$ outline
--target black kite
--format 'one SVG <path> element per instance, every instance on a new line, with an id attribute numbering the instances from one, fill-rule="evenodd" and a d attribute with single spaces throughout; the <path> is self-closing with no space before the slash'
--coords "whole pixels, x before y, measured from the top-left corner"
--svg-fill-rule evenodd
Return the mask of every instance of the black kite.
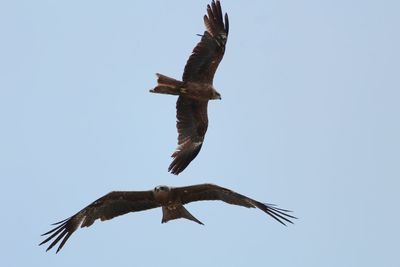
<path id="1" fill-rule="evenodd" d="M 173 160 L 168 169 L 172 173 L 177 175 L 185 169 L 189 164 L 198 154 L 202 146 L 208 126 L 207 106 L 210 99 L 221 99 L 220 95 L 213 86 L 213 79 L 217 68 L 224 55 L 229 29 L 228 15 L 225 12 L 224 21 L 220 3 L 218 0 L 216 2 L 212 1 L 211 5 L 207 6 L 207 15 L 204 15 L 204 21 L 206 28 L 200 42 L 195 47 L 185 66 L 182 81 L 177 80 L 157 73 L 158 81 L 158 85 L 149 92 L 155 93 L 179 95 L 176 105 L 177 113 L 178 147 L 172 155 Z"/>
<path id="2" fill-rule="evenodd" d="M 61 249 L 72 234 L 80 227 L 86 227 L 91 226 L 98 218 L 102 221 L 132 212 L 142 211 L 154 208 L 161 207 L 163 212 L 162 223 L 181 218 L 185 218 L 201 224 L 203 224 L 185 209 L 183 205 L 194 201 L 211 200 L 220 200 L 230 204 L 251 208 L 258 208 L 266 213 L 282 224 L 293 222 L 289 219 L 295 219 L 295 217 L 287 213 L 291 211 L 278 208 L 271 204 L 265 204 L 225 188 L 211 184 L 201 184 L 183 187 L 156 186 L 153 190 L 145 191 L 115 191 L 109 193 L 95 201 L 74 215 L 53 225 L 59 225 L 45 234 L 44 235 L 51 235 L 39 244 L 41 245 L 54 239 L 47 249 L 47 251 L 61 241 L 57 249 L 57 252 Z"/>

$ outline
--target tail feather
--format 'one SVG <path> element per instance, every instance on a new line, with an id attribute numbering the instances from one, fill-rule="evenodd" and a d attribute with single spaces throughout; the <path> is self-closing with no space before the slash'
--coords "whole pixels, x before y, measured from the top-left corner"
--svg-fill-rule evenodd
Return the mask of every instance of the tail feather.
<path id="1" fill-rule="evenodd" d="M 150 90 L 150 92 L 155 93 L 167 94 L 178 95 L 180 94 L 180 91 L 183 84 L 183 82 L 174 79 L 164 75 L 157 73 L 156 72 L 157 78 L 157 85 L 154 89 Z"/>
<path id="2" fill-rule="evenodd" d="M 174 206 L 173 208 L 165 207 L 163 205 L 162 209 L 163 213 L 162 223 L 165 223 L 171 220 L 182 218 L 187 218 L 185 219 L 191 220 L 198 223 L 203 225 L 203 223 L 196 218 L 191 214 L 190 215 L 189 211 L 184 208 L 183 205 L 179 205 L 181 206 Z"/>

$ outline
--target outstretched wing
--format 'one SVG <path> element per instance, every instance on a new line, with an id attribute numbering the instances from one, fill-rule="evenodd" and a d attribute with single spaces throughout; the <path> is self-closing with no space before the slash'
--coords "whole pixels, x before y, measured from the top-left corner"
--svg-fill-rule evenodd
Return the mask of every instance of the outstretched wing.
<path id="1" fill-rule="evenodd" d="M 228 14 L 225 14 L 225 25 L 223 19 L 221 6 L 219 1 L 214 2 L 213 0 L 211 6 L 207 5 L 207 15 L 204 15 L 204 21 L 206 28 L 206 30 L 202 36 L 201 40 L 194 49 L 186 64 L 183 75 L 183 81 L 202 82 L 212 84 L 214 75 L 219 64 L 223 57 L 227 40 L 229 28 Z"/>
<path id="2" fill-rule="evenodd" d="M 249 208 L 258 208 L 265 212 L 279 222 L 284 225 L 287 223 L 294 223 L 290 220 L 297 218 L 289 214 L 290 210 L 281 209 L 272 204 L 265 204 L 252 199 L 228 189 L 216 185 L 210 184 L 199 184 L 201 185 L 196 185 L 184 187 L 173 188 L 175 194 L 178 194 L 181 200 L 182 204 L 185 204 L 196 201 L 209 200 L 220 200 L 230 204 L 241 206 Z"/>
<path id="3" fill-rule="evenodd" d="M 71 235 L 80 227 L 86 227 L 91 226 L 98 218 L 102 221 L 109 220 L 113 218 L 127 213 L 145 210 L 158 207 L 160 206 L 154 199 L 152 191 L 128 192 L 122 192 L 114 191 L 116 192 L 111 192 L 95 201 L 71 217 L 59 222 L 55 223 L 56 227 L 42 235 L 51 235 L 38 245 L 41 245 L 55 238 L 47 249 L 47 251 L 57 244 L 61 240 L 62 240 L 56 251 L 59 252 Z"/>
<path id="4" fill-rule="evenodd" d="M 177 175 L 185 169 L 189 164 L 198 154 L 202 146 L 208 125 L 207 109 L 208 101 L 198 101 L 183 96 L 179 96 L 176 106 L 177 112 L 178 147 L 176 151 L 172 154 L 173 160 L 168 169 L 172 173 Z"/>

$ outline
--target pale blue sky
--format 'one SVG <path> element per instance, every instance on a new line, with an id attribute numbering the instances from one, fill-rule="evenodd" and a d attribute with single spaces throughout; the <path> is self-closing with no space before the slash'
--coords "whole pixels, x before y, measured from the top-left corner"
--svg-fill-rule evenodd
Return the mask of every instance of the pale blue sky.
<path id="1" fill-rule="evenodd" d="M 26 1 L 0 1 L 0 164 L 2 216 L 0 224 L 2 231 L 0 246 L 2 266 L 13 266 L 246 266 L 400 266 L 398 254 L 400 235 L 398 205 L 400 201 L 400 62 L 400 1 L 222 1 L 223 10 L 230 14 L 230 33 L 225 56 L 216 74 L 215 87 L 222 93 L 222 100 L 209 103 L 209 126 L 202 152 L 178 178 L 167 173 L 170 157 L 176 146 L 175 97 L 149 94 L 148 90 L 154 86 L 156 71 L 179 79 L 189 55 L 204 29 L 202 18 L 208 1 Z M 178 186 L 212 182 L 265 202 L 270 202 L 291 210 L 300 218 L 295 224 L 285 228 L 260 211 L 213 202 L 192 203 L 186 206 L 205 226 L 182 219 L 161 225 L 161 209 L 131 214 L 76 231 L 59 255 L 36 245 L 43 239 L 39 236 L 51 228 L 50 224 L 72 215 L 97 198 L 113 190 L 148 190 L 159 184 Z"/>

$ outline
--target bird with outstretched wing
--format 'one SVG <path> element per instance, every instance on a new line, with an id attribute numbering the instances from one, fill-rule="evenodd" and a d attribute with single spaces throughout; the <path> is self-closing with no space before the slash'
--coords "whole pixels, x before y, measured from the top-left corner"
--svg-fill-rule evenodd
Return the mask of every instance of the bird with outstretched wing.
<path id="1" fill-rule="evenodd" d="M 198 154 L 203 144 L 205 135 L 208 127 L 208 118 L 207 111 L 208 101 L 214 99 L 221 99 L 221 96 L 213 86 L 213 80 L 216 70 L 224 55 L 229 29 L 229 22 L 227 13 L 223 17 L 220 1 L 216 0 L 207 6 L 207 15 L 204 15 L 204 23 L 206 28 L 199 43 L 195 47 L 185 66 L 182 81 L 179 81 L 161 74 L 157 74 L 157 86 L 153 89 L 149 91 L 153 93 L 179 95 L 176 105 L 177 114 L 178 146 L 175 152 L 172 154 L 173 160 L 168 169 L 172 173 L 177 175 L 183 171 Z"/>
<path id="2" fill-rule="evenodd" d="M 190 186 L 180 187 L 158 186 L 152 190 L 144 191 L 115 191 L 109 193 L 95 201 L 74 215 L 62 221 L 55 223 L 56 227 L 42 235 L 49 235 L 40 245 L 51 242 L 47 250 L 49 250 L 59 243 L 57 250 L 59 252 L 71 235 L 80 227 L 90 227 L 98 218 L 102 221 L 111 219 L 132 212 L 136 212 L 161 207 L 163 215 L 162 219 L 162 223 L 181 218 L 184 218 L 202 224 L 204 224 L 193 216 L 183 205 L 196 201 L 215 200 L 219 200 L 229 204 L 241 206 L 249 208 L 257 208 L 263 211 L 282 224 L 293 223 L 290 219 L 296 219 L 296 217 L 290 215 L 288 210 L 281 209 L 271 204 L 265 204 L 235 192 L 229 189 L 212 184 L 200 184 Z"/>

